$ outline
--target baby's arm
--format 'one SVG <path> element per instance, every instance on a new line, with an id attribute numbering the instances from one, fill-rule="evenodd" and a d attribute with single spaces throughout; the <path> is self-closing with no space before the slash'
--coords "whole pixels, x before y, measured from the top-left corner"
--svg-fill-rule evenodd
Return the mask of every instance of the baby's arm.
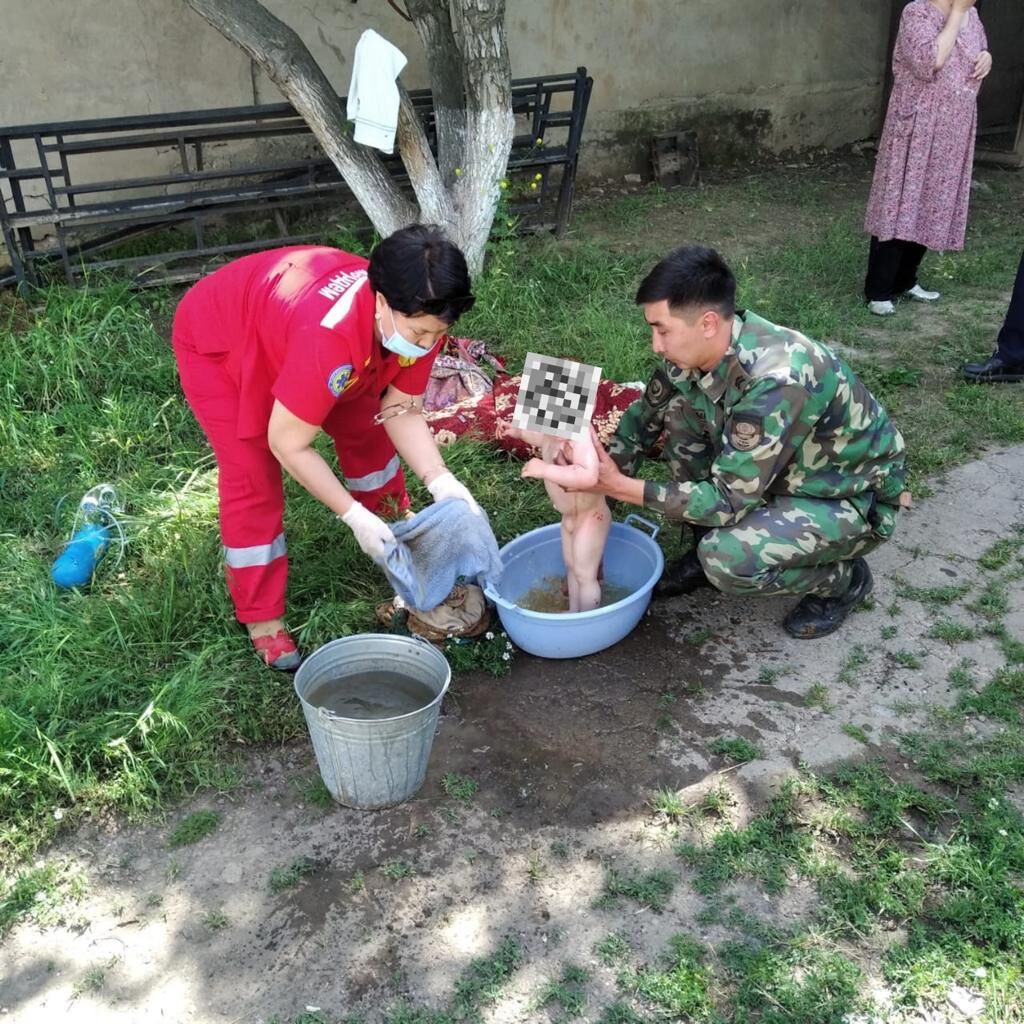
<path id="1" fill-rule="evenodd" d="M 538 448 L 542 447 L 547 436 L 539 431 L 518 428 L 505 421 L 497 421 L 496 426 L 496 437 L 500 440 L 507 437 L 520 440 L 528 444 Z"/>
<path id="2" fill-rule="evenodd" d="M 584 490 L 597 485 L 599 470 L 599 459 L 591 437 L 587 433 L 582 440 L 570 442 L 567 447 L 571 450 L 572 460 L 570 464 L 562 465 L 552 462 L 533 459 L 524 467 L 523 476 L 539 478 L 567 489 Z"/>

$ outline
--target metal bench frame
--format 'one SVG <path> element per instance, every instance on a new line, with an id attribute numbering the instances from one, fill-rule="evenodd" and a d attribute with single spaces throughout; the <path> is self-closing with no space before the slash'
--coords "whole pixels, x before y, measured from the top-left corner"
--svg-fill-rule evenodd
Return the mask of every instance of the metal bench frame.
<path id="1" fill-rule="evenodd" d="M 60 261 L 65 278 L 73 284 L 98 271 L 128 271 L 138 285 L 191 281 L 203 274 L 209 261 L 273 246 L 301 243 L 315 238 L 312 233 L 290 232 L 284 213 L 290 208 L 308 209 L 351 199 L 351 193 L 291 105 L 282 103 L 170 113 L 0 127 L 0 229 L 12 266 L 0 284 L 37 285 L 44 267 Z M 571 214 L 580 143 L 593 81 L 582 66 L 573 73 L 516 79 L 511 84 L 517 129 L 508 166 L 510 175 L 539 174 L 538 189 L 526 191 L 528 212 L 535 218 L 553 208 L 553 218 L 530 226 L 564 232 Z M 164 173 L 86 181 L 76 164 L 80 158 L 133 150 L 176 151 L 179 168 Z M 216 244 L 207 238 L 208 225 L 229 215 L 261 213 L 273 212 L 279 236 Z M 210 144 L 292 138 L 291 155 L 283 159 L 231 159 L 228 166 L 210 168 L 207 159 Z M 142 256 L 104 255 L 113 247 L 160 228 L 190 226 L 181 248 Z M 428 89 L 410 93 L 434 146 L 432 95 Z M 396 181 L 407 182 L 399 157 L 384 158 Z M 559 94 L 571 94 L 568 109 L 553 109 Z M 42 183 L 42 196 L 26 197 L 26 185 Z M 54 236 L 40 245 L 32 229 Z"/>

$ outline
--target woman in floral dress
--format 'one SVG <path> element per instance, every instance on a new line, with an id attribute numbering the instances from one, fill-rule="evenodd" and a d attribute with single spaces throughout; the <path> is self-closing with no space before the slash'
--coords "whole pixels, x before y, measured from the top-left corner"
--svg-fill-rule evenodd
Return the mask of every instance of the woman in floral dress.
<path id="1" fill-rule="evenodd" d="M 916 275 L 925 250 L 962 250 L 964 242 L 977 123 L 977 94 L 993 63 L 983 27 L 972 0 L 913 0 L 904 8 L 893 54 L 894 83 L 882 134 L 864 228 L 872 236 L 864 291 L 870 311 L 881 316 L 896 312 L 893 300 L 905 294 L 920 301 L 935 301 L 939 293 L 922 289 Z"/>

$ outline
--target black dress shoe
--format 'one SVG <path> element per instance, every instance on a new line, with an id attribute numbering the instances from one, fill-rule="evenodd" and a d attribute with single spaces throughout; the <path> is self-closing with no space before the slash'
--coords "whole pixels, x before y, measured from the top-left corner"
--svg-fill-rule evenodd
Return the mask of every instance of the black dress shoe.
<path id="1" fill-rule="evenodd" d="M 826 598 L 807 594 L 786 617 L 783 624 L 788 633 L 797 639 L 813 639 L 829 635 L 841 626 L 852 609 L 872 594 L 873 580 L 867 562 L 862 558 L 853 559 L 850 583 L 846 592 L 840 597 Z"/>
<path id="2" fill-rule="evenodd" d="M 695 548 L 679 559 L 667 565 L 661 577 L 654 587 L 653 596 L 657 598 L 668 598 L 682 595 L 710 585 Z"/>
<path id="3" fill-rule="evenodd" d="M 982 383 L 1018 382 L 1024 381 L 1024 363 L 1008 363 L 997 352 L 984 362 L 963 364 L 961 372 L 964 378 L 970 381 Z"/>

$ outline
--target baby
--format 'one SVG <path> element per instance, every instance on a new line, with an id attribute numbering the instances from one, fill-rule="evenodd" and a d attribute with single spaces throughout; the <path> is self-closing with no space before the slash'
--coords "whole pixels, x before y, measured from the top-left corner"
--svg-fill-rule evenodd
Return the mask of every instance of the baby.
<path id="1" fill-rule="evenodd" d="M 552 504 L 561 515 L 562 552 L 567 572 L 569 612 L 588 611 L 598 607 L 601 599 L 600 573 L 603 554 L 611 524 L 611 516 L 604 496 L 570 489 L 590 487 L 597 483 L 599 466 L 598 454 L 589 430 L 582 440 L 568 441 L 538 431 L 524 430 L 499 421 L 496 436 L 516 438 L 541 449 L 541 458 L 532 458 L 523 467 L 521 477 L 542 479 Z"/>

